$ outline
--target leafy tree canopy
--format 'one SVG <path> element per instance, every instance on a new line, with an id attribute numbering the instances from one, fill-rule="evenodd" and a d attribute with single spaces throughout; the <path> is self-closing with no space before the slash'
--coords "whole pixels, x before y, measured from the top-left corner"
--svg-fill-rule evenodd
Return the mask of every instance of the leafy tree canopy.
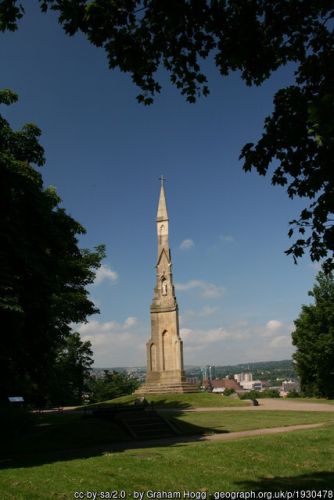
<path id="1" fill-rule="evenodd" d="M 324 259 L 325 271 L 333 269 L 334 235 L 333 217 L 334 211 L 334 43 L 333 26 L 334 8 L 331 0 L 167 0 L 40 0 L 41 9 L 46 12 L 49 7 L 58 12 L 60 23 L 68 35 L 83 32 L 92 44 L 105 49 L 110 67 L 130 73 L 133 81 L 143 92 L 136 98 L 145 104 L 151 104 L 155 95 L 162 89 L 157 79 L 157 70 L 162 66 L 166 69 L 172 81 L 189 102 L 195 102 L 198 96 L 209 94 L 207 78 L 201 68 L 202 60 L 211 57 L 222 76 L 238 69 L 247 85 L 259 85 L 281 66 L 293 61 L 296 67 L 294 84 L 278 91 L 274 98 L 274 112 L 265 119 L 263 135 L 257 144 L 249 143 L 244 146 L 240 157 L 245 171 L 255 170 L 262 176 L 272 171 L 272 184 L 286 186 L 289 197 L 304 197 L 312 200 L 290 224 L 289 237 L 296 235 L 296 239 L 286 253 L 292 255 L 295 261 L 308 249 L 313 262 Z M 24 13 L 17 0 L 3 0 L 0 5 L 0 30 L 16 29 L 18 20 Z"/>
<path id="2" fill-rule="evenodd" d="M 137 379 L 130 375 L 124 372 L 120 372 L 105 370 L 103 377 L 95 378 L 91 378 L 90 384 L 91 402 L 100 402 L 131 394 L 139 387 L 139 383 Z"/>
<path id="3" fill-rule="evenodd" d="M 302 310 L 298 318 L 295 322 L 295 330 L 292 334 L 293 343 L 297 349 L 294 358 L 299 376 L 301 380 L 301 389 L 306 395 L 313 396 L 317 396 L 334 397 L 334 277 L 333 273 L 325 274 L 321 272 L 317 275 L 316 282 L 313 288 L 308 294 L 314 298 L 314 304 L 302 306 Z"/>
<path id="4" fill-rule="evenodd" d="M 49 399 L 50 404 L 63 406 L 83 403 L 84 397 L 87 393 L 89 389 L 89 383 L 91 375 L 91 366 L 93 363 L 91 345 L 90 341 L 82 341 L 78 332 L 73 332 L 61 341 L 59 345 L 52 374 L 52 378 L 50 382 Z"/>
<path id="5" fill-rule="evenodd" d="M 249 399 L 268 398 L 280 398 L 279 391 L 275 389 L 266 389 L 268 390 L 260 391 L 252 390 L 240 395 L 240 399 Z"/>
<path id="6" fill-rule="evenodd" d="M 79 249 L 77 236 L 85 232 L 84 228 L 59 206 L 60 200 L 54 188 L 44 189 L 41 175 L 34 167 L 44 165 L 44 152 L 38 141 L 41 132 L 35 125 L 27 124 L 15 132 L 0 114 L 0 233 L 1 237 L 0 254 L 0 317 L 2 334 L 0 356 L 0 378 L 1 382 L 0 397 L 5 398 L 10 395 L 22 395 L 31 400 L 48 395 L 50 382 L 60 348 L 69 338 L 72 323 L 85 322 L 88 315 L 99 312 L 89 299 L 86 287 L 94 280 L 95 272 L 104 256 L 104 246 L 99 246 L 93 251 Z M 0 91 L 0 104 L 11 104 L 17 100 L 17 96 L 9 90 Z"/>

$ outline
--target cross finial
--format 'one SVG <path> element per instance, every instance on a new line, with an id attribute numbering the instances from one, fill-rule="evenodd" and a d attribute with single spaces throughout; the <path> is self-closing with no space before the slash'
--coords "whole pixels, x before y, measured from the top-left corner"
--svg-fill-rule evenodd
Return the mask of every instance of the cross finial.
<path id="1" fill-rule="evenodd" d="M 166 178 L 162 175 L 161 176 L 159 179 L 161 181 L 161 185 L 163 188 L 164 182 L 165 180 L 166 182 Z"/>

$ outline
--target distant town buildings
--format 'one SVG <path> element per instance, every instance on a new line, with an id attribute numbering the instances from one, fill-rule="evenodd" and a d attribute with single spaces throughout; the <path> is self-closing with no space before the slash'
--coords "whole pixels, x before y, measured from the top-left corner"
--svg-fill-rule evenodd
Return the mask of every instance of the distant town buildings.
<path id="1" fill-rule="evenodd" d="M 235 392 L 239 392 L 243 390 L 242 389 L 241 385 L 234 379 L 226 378 L 223 379 L 217 379 L 212 381 L 211 384 L 212 392 L 218 392 L 222 393 L 227 389 L 231 389 L 235 391 Z"/>
<path id="2" fill-rule="evenodd" d="M 215 379 L 216 377 L 216 367 L 213 365 L 207 365 L 201 369 L 202 379 L 203 383 L 206 381 L 211 381 Z"/>
<path id="3" fill-rule="evenodd" d="M 234 375 L 234 379 L 239 383 L 244 382 L 250 382 L 253 380 L 253 376 L 252 373 L 248 372 L 244 373 L 239 373 Z"/>
<path id="4" fill-rule="evenodd" d="M 243 389 L 248 390 L 260 391 L 263 389 L 263 385 L 261 381 L 259 380 L 256 380 L 252 381 L 246 382 L 241 382 L 240 385 L 241 385 Z"/>
<path id="5" fill-rule="evenodd" d="M 286 378 L 273 376 L 270 372 L 262 372 L 258 370 L 254 373 L 250 372 L 248 366 L 242 367 L 246 371 L 233 374 L 233 371 L 228 371 L 214 365 L 207 365 L 202 368 L 198 366 L 190 366 L 186 367 L 186 382 L 195 385 L 201 385 L 202 390 L 206 390 L 218 393 L 224 393 L 226 389 L 233 390 L 239 394 L 254 390 L 260 392 L 267 390 L 273 390 L 278 391 L 281 397 L 286 397 L 289 393 L 300 392 L 300 385 L 293 377 L 293 373 L 291 378 L 285 374 Z M 145 380 L 146 372 L 146 367 L 121 367 L 117 368 L 93 368 L 92 374 L 96 379 L 104 376 L 106 370 L 111 372 L 116 371 L 124 372 L 142 382 Z M 261 380 L 257 379 L 260 375 Z M 255 374 L 256 380 L 253 379 Z"/>
<path id="6" fill-rule="evenodd" d="M 260 391 L 263 389 L 263 385 L 261 381 L 259 380 L 253 380 L 253 376 L 251 372 L 248 372 L 244 373 L 234 374 L 234 378 L 240 385 L 244 390 L 253 390 Z"/>
<path id="7" fill-rule="evenodd" d="M 290 392 L 300 392 L 300 386 L 298 382 L 290 380 L 288 381 L 285 380 L 282 384 L 280 388 L 280 396 L 283 397 L 287 396 Z"/>
<path id="8" fill-rule="evenodd" d="M 248 371 L 234 374 L 233 376 L 227 376 L 224 378 L 216 378 L 216 367 L 213 365 L 207 365 L 201 369 L 202 381 L 202 387 L 203 389 L 218 393 L 224 393 L 227 389 L 232 390 L 238 393 L 243 393 L 249 391 L 254 391 L 261 392 L 267 389 L 275 389 L 280 391 L 280 395 L 284 397 L 291 392 L 299 392 L 300 390 L 299 384 L 295 381 L 291 380 L 285 380 L 281 386 L 271 387 L 269 380 L 254 380 L 252 373 Z"/>
<path id="9" fill-rule="evenodd" d="M 194 376 L 188 376 L 190 377 L 186 377 L 186 382 L 192 384 L 199 385 L 200 381 L 198 377 Z"/>

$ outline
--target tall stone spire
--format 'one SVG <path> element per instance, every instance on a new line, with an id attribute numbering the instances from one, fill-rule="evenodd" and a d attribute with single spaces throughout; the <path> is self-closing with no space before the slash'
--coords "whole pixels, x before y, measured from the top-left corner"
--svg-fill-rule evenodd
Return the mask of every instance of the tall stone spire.
<path id="1" fill-rule="evenodd" d="M 147 344 L 147 372 L 146 383 L 137 390 L 137 394 L 169 392 L 197 392 L 197 387 L 186 383 L 183 362 L 183 344 L 179 332 L 178 306 L 173 283 L 171 254 L 169 244 L 169 223 L 164 185 L 164 178 L 162 175 L 160 194 L 156 221 L 157 227 L 158 251 L 156 267 L 156 284 L 154 290 L 154 295 L 150 311 L 151 319 L 151 337 Z"/>
<path id="2" fill-rule="evenodd" d="M 162 175 L 160 179 L 161 181 L 161 185 L 159 201 L 158 207 L 157 218 L 157 222 L 168 221 L 168 217 L 166 201 L 164 186 L 164 181 L 165 179 Z"/>
<path id="3" fill-rule="evenodd" d="M 161 187 L 156 220 L 157 226 L 158 248 L 158 260 L 164 248 L 170 260 L 169 241 L 169 223 L 164 185 L 163 183 L 165 179 L 161 175 Z"/>
<path id="4" fill-rule="evenodd" d="M 171 254 L 169 244 L 169 221 L 168 217 L 165 192 L 163 182 L 165 177 L 161 176 L 161 187 L 156 221 L 157 227 L 158 251 L 156 269 L 156 286 L 154 292 L 154 296 L 151 311 L 157 310 L 157 308 L 172 308 L 173 310 L 177 309 L 177 305 L 173 283 Z"/>

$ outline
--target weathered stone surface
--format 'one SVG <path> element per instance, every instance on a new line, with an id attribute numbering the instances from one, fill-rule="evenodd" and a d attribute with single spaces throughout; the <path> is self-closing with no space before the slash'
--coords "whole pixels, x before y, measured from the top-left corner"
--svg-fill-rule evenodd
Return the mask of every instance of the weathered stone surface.
<path id="1" fill-rule="evenodd" d="M 185 377 L 183 359 L 183 344 L 179 332 L 178 307 L 173 283 L 171 253 L 169 246 L 169 221 L 164 187 L 162 182 L 156 222 L 157 226 L 158 250 L 156 269 L 156 284 L 151 309 L 151 337 L 147 344 L 147 372 L 146 383 L 137 390 L 135 394 L 177 392 L 192 392 L 197 391 L 197 387 L 185 382 Z"/>
<path id="2" fill-rule="evenodd" d="M 194 393 L 198 392 L 198 387 L 190 383 L 184 382 L 177 384 L 170 384 L 160 383 L 162 384 L 154 383 L 147 383 L 140 386 L 135 392 L 136 395 L 162 394 L 179 393 Z"/>

